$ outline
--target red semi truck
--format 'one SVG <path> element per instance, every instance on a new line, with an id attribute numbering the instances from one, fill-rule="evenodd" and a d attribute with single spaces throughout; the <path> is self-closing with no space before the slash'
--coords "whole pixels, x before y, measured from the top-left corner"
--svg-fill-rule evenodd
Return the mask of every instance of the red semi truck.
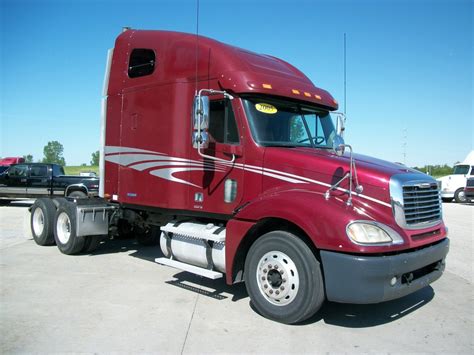
<path id="1" fill-rule="evenodd" d="M 56 243 L 62 253 L 71 254 L 92 251 L 104 235 L 134 233 L 142 243 L 159 243 L 162 255 L 156 262 L 213 279 L 224 277 L 228 284 L 245 281 L 252 304 L 264 316 L 285 323 L 301 322 L 317 312 L 324 300 L 348 303 L 376 303 L 399 298 L 423 288 L 439 278 L 444 271 L 449 242 L 443 221 L 438 184 L 430 177 L 400 165 L 352 153 L 352 148 L 343 142 L 344 118 L 337 112 L 338 102 L 326 91 L 315 86 L 302 72 L 283 60 L 227 45 L 211 39 L 183 33 L 125 29 L 118 37 L 108 57 L 103 102 L 100 198 L 79 200 L 57 199 L 40 199 L 31 207 L 31 225 L 34 238 L 39 245 Z"/>

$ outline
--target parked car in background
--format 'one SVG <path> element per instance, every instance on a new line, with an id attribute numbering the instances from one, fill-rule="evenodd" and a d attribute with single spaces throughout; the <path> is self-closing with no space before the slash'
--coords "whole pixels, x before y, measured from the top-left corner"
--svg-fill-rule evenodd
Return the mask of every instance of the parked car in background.
<path id="1" fill-rule="evenodd" d="M 7 157 L 5 158 L 0 158 L 0 167 L 7 167 L 13 164 L 23 163 L 25 161 L 24 158 L 20 157 Z"/>
<path id="2" fill-rule="evenodd" d="M 465 195 L 467 202 L 474 202 L 474 177 L 470 178 L 468 178 L 466 184 L 464 192 L 465 192 Z"/>
<path id="3" fill-rule="evenodd" d="M 450 202 L 454 198 L 455 201 L 459 203 L 466 202 L 465 192 L 465 188 L 468 177 L 474 177 L 474 151 L 471 151 L 467 156 L 463 162 L 455 165 L 454 168 L 453 174 L 439 178 L 438 181 L 441 185 L 441 195 L 443 202 Z"/>
<path id="4" fill-rule="evenodd" d="M 99 178 L 95 177 L 90 177 L 66 175 L 62 166 L 55 164 L 31 163 L 23 163 L 21 164 L 15 164 L 10 166 L 0 174 L 0 198 L 5 199 L 28 198 L 34 198 L 44 196 L 67 196 L 77 198 L 84 198 L 97 195 L 99 186 Z"/>

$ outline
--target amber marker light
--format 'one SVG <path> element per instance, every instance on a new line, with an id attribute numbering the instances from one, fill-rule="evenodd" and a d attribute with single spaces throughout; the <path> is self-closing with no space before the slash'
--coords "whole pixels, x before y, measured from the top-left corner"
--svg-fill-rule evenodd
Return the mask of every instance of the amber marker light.
<path id="1" fill-rule="evenodd" d="M 295 89 L 292 89 L 292 93 L 295 94 L 299 95 L 300 93 L 300 91 Z"/>
<path id="2" fill-rule="evenodd" d="M 272 89 L 272 85 L 270 84 L 262 84 L 262 87 L 266 89 Z"/>
<path id="3" fill-rule="evenodd" d="M 312 95 L 310 93 L 306 92 L 304 92 L 304 95 L 307 97 L 311 97 Z"/>
<path id="4" fill-rule="evenodd" d="M 316 99 L 321 100 L 321 96 L 319 95 L 315 95 L 315 97 Z"/>

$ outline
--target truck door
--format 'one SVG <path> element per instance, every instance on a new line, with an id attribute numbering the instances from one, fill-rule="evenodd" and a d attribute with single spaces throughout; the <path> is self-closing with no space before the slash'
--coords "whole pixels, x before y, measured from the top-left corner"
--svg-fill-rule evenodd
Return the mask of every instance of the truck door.
<path id="1" fill-rule="evenodd" d="M 28 170 L 28 165 L 24 164 L 17 165 L 11 166 L 4 176 L 0 185 L 0 193 L 9 196 L 23 196 L 26 194 L 26 190 Z"/>
<path id="2" fill-rule="evenodd" d="M 244 162 L 243 153 L 238 126 L 239 117 L 236 116 L 236 110 L 231 100 L 225 99 L 211 100 L 210 105 L 210 120 L 208 133 L 210 138 L 209 147 L 202 152 L 208 155 L 222 160 L 220 161 L 215 161 L 211 159 L 203 158 L 199 155 L 196 149 L 192 149 L 192 159 L 204 161 L 204 170 L 200 181 L 196 181 L 197 187 L 190 187 L 190 200 L 193 204 L 194 209 L 205 212 L 223 214 L 231 214 L 235 208 L 237 208 L 242 198 L 243 178 L 243 171 L 242 166 Z M 231 164 L 232 156 L 235 156 L 235 161 Z"/>
<path id="3" fill-rule="evenodd" d="M 48 171 L 48 165 L 44 164 L 34 165 L 30 166 L 28 179 L 27 182 L 27 195 L 49 195 L 51 187 L 50 184 L 50 180 L 51 172 Z"/>

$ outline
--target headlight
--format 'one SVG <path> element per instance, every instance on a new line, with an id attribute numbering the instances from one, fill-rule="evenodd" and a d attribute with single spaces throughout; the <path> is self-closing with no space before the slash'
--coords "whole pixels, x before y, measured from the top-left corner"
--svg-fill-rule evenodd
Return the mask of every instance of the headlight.
<path id="1" fill-rule="evenodd" d="M 402 244 L 403 240 L 399 234 L 389 227 L 380 223 L 368 221 L 355 221 L 348 224 L 346 231 L 347 235 L 352 242 L 356 244 L 367 245 L 394 244 Z"/>

